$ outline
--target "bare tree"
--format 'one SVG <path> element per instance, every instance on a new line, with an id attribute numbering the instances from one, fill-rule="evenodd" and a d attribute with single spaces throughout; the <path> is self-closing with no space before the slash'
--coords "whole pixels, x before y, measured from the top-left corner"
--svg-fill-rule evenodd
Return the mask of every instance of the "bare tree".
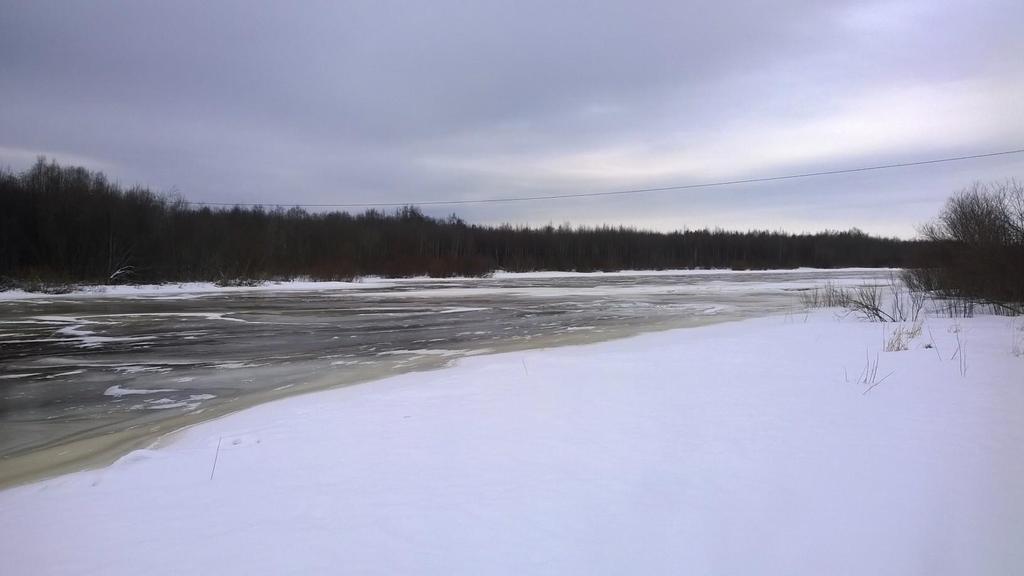
<path id="1" fill-rule="evenodd" d="M 921 228 L 921 234 L 939 249 L 932 262 L 913 271 L 904 277 L 910 287 L 932 291 L 945 298 L 973 299 L 1020 313 L 1024 295 L 1024 187 L 1014 179 L 992 183 L 976 183 L 950 198 L 936 219 Z"/>

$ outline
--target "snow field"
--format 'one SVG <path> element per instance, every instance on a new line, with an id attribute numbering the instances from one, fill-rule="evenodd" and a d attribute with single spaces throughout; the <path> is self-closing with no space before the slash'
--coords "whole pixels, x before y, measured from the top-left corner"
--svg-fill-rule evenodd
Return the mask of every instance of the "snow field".
<path id="1" fill-rule="evenodd" d="M 1024 463 L 1019 457 L 1024 435 L 1024 358 L 1017 353 L 1024 323 L 1006 318 L 930 319 L 904 351 L 884 352 L 887 327 L 825 310 L 645 335 L 607 343 L 459 359 L 455 366 L 269 403 L 185 430 L 149 450 L 134 452 L 107 469 L 86 471 L 0 492 L 0 552 L 7 574 L 680 574 L 1008 574 L 1024 572 Z M 860 377 L 876 358 L 878 366 L 874 389 Z"/>

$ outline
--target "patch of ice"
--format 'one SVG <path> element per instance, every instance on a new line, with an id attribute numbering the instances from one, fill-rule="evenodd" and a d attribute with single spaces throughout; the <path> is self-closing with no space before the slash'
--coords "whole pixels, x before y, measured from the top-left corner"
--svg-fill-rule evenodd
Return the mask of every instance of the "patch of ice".
<path id="1" fill-rule="evenodd" d="M 97 336 L 95 331 L 84 329 L 85 325 L 105 324 L 101 322 L 89 320 L 84 317 L 53 315 L 31 317 L 34 322 L 44 324 L 63 324 L 54 332 L 68 338 L 60 339 L 39 339 L 18 341 L 18 343 L 39 342 L 62 342 L 75 343 L 81 348 L 94 348 L 109 343 L 140 342 L 154 340 L 154 336 L 119 337 Z M 22 321 L 26 323 L 31 321 Z"/>
<path id="2" fill-rule="evenodd" d="M 172 368 L 158 365 L 135 364 L 131 365 L 125 365 L 114 367 L 114 371 L 123 374 L 150 373 L 164 373 L 172 371 Z"/>
<path id="3" fill-rule="evenodd" d="M 251 368 L 263 366 L 267 364 L 262 364 L 250 363 L 239 361 L 233 362 L 226 362 L 212 365 L 213 368 L 220 369 L 230 369 Z"/>
<path id="4" fill-rule="evenodd" d="M 379 352 L 375 355 L 380 356 L 407 355 L 448 357 L 455 356 L 467 356 L 487 353 L 489 349 L 471 350 L 428 349 L 401 349 L 395 350 Z"/>
<path id="5" fill-rule="evenodd" d="M 170 398 L 163 398 L 147 400 L 142 404 L 138 404 L 131 407 L 132 410 L 163 410 L 179 408 L 183 408 L 187 410 L 194 410 L 199 407 L 200 403 L 205 400 L 216 398 L 216 396 L 211 394 L 194 394 L 183 400 L 177 400 Z"/>
<path id="6" fill-rule="evenodd" d="M 155 312 L 153 313 L 132 313 L 114 314 L 92 315 L 82 317 L 84 318 L 122 318 L 145 317 L 171 317 L 202 318 L 208 320 L 218 320 L 245 323 L 254 323 L 243 319 L 231 317 L 227 316 L 234 313 L 230 312 Z"/>
<path id="7" fill-rule="evenodd" d="M 59 377 L 70 376 L 80 374 L 86 371 L 83 369 L 77 369 L 79 370 L 74 370 L 55 374 L 47 376 L 47 379 L 51 379 Z"/>
<path id="8" fill-rule="evenodd" d="M 198 405 L 190 405 L 189 403 L 181 401 L 175 401 L 168 399 L 161 399 L 164 400 L 168 400 L 168 402 L 153 401 L 146 404 L 133 406 L 132 409 L 164 410 L 167 409 L 196 407 Z"/>
<path id="9" fill-rule="evenodd" d="M 124 388 L 119 385 L 114 385 L 107 388 L 103 393 L 105 396 L 120 397 L 132 395 L 144 395 L 169 392 L 174 392 L 177 390 L 171 389 L 136 389 Z"/>

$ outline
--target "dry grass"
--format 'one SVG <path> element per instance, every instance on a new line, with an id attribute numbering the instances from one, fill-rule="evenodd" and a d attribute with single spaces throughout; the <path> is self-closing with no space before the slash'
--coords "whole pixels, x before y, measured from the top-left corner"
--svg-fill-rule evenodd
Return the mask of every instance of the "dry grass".
<path id="1" fill-rule="evenodd" d="M 873 322 L 919 322 L 928 297 L 925 292 L 909 289 L 905 283 L 894 274 L 887 285 L 867 284 L 851 288 L 843 288 L 830 283 L 805 291 L 800 296 L 801 303 L 807 309 L 840 307 L 846 308 Z"/>
<path id="2" fill-rule="evenodd" d="M 883 377 L 878 378 L 879 358 L 877 352 L 873 358 L 865 350 L 865 364 L 861 372 L 856 381 L 857 384 L 867 386 L 861 394 L 865 395 L 873 389 L 882 383 L 892 375 L 895 371 L 891 371 Z"/>
<path id="3" fill-rule="evenodd" d="M 897 326 L 895 329 L 885 340 L 884 351 L 889 352 L 904 351 L 908 350 L 911 342 L 921 334 L 923 327 L 920 322 L 915 322 L 910 326 Z"/>
<path id="4" fill-rule="evenodd" d="M 831 282 L 826 282 L 824 285 L 807 290 L 800 294 L 800 299 L 805 308 L 811 309 L 841 307 L 846 307 L 850 296 L 847 290 Z"/>
<path id="5" fill-rule="evenodd" d="M 1024 356 L 1024 323 L 1017 325 L 1016 321 L 1011 324 L 1011 331 L 1012 343 L 1011 350 L 1014 356 L 1019 357 Z"/>

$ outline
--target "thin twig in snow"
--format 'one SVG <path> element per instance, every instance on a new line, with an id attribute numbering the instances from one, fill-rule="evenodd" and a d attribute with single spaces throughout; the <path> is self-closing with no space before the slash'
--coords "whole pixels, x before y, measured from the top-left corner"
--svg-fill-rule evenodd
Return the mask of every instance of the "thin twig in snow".
<path id="1" fill-rule="evenodd" d="M 929 335 L 931 339 L 932 348 L 934 349 L 941 363 L 941 354 L 935 341 L 934 336 L 929 325 L 928 329 Z"/>
<path id="2" fill-rule="evenodd" d="M 867 388 L 861 395 L 865 395 L 871 390 L 883 382 L 896 371 L 892 371 L 884 377 Z"/>
<path id="3" fill-rule="evenodd" d="M 218 442 L 212 467 L 210 477 L 211 482 L 214 477 L 215 472 L 217 464 L 219 457 L 219 453 L 221 446 L 222 440 L 221 436 L 218 441 Z"/>

